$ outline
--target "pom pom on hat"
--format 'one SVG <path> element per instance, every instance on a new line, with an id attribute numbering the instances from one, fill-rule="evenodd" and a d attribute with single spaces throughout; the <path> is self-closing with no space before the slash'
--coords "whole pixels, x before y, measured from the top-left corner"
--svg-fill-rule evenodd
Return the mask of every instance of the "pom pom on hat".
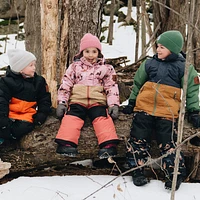
<path id="1" fill-rule="evenodd" d="M 94 47 L 100 50 L 101 51 L 102 49 L 101 44 L 98 38 L 95 36 L 89 33 L 85 34 L 81 40 L 80 45 L 80 52 L 81 52 L 85 49 L 87 48 Z"/>
<path id="2" fill-rule="evenodd" d="M 184 40 L 182 35 L 179 31 L 173 30 L 169 31 L 167 31 L 161 34 L 157 39 L 157 43 L 161 44 L 167 48 L 167 49 L 176 54 L 179 54 L 181 51 L 183 46 Z"/>
<path id="3" fill-rule="evenodd" d="M 11 70 L 15 72 L 19 72 L 29 65 L 32 61 L 36 60 L 35 54 L 34 56 L 31 52 L 29 52 L 24 50 L 18 49 L 10 49 L 12 50 L 8 50 L 8 53 L 9 63 Z"/>

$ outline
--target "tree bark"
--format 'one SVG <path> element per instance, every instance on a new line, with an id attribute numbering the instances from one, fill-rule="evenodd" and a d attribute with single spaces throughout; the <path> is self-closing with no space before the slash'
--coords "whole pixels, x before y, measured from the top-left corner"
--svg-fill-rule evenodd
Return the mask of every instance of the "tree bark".
<path id="1" fill-rule="evenodd" d="M 79 51 L 80 40 L 85 33 L 90 32 L 100 37 L 103 4 L 103 0 L 90 0 L 86 1 L 78 0 L 52 0 L 44 1 L 28 0 L 27 4 L 25 20 L 26 20 L 25 26 L 26 36 L 26 49 L 34 53 L 37 58 L 37 72 L 45 77 L 49 87 L 52 97 L 52 103 L 53 107 L 57 107 L 57 89 L 60 84 L 63 75 L 67 66 L 72 62 L 73 58 Z"/>
<path id="2" fill-rule="evenodd" d="M 89 32 L 99 37 L 101 32 L 102 15 L 103 7 L 103 0 L 89 0 L 85 1 L 81 0 L 70 0 L 69 22 L 70 26 L 69 31 L 69 54 L 67 57 L 67 65 L 71 63 L 73 61 L 73 57 L 79 52 L 79 49 L 80 41 L 84 34 Z"/>
<path id="3" fill-rule="evenodd" d="M 77 157 L 73 158 L 63 156 L 56 153 L 56 149 L 57 145 L 54 141 L 57 132 L 60 125 L 60 120 L 56 119 L 54 114 L 47 119 L 47 121 L 40 127 L 38 127 L 33 131 L 23 138 L 22 138 L 20 142 L 13 143 L 7 142 L 2 144 L 0 154 L 2 161 L 11 163 L 11 165 L 9 177 L 18 177 L 24 175 L 29 175 L 33 176 L 38 175 L 47 175 L 51 174 L 56 175 L 63 173 L 68 174 L 80 174 L 82 173 L 97 174 L 97 170 L 85 169 L 77 171 L 69 167 L 71 167 L 70 163 L 83 160 L 89 159 L 93 160 L 97 159 L 97 154 L 99 149 L 94 131 L 91 123 L 87 119 L 81 131 L 81 136 L 79 142 L 78 149 L 79 153 Z M 120 159 L 118 160 L 117 164 L 125 160 L 126 150 L 126 141 L 129 136 L 132 119 L 132 115 L 125 115 L 120 112 L 119 119 L 115 120 L 115 125 L 117 133 L 120 139 L 120 143 L 118 146 L 118 155 Z M 186 157 L 195 157 L 195 161 L 190 164 L 190 168 L 198 159 L 200 149 L 194 147 L 188 143 L 181 148 Z M 184 128 L 184 138 L 186 138 L 193 134 L 197 133 L 197 129 L 192 129 L 187 123 Z M 152 143 L 151 154 L 153 158 L 159 156 L 158 149 L 156 143 Z M 101 174 L 109 173 L 107 169 L 98 172 L 100 175 Z M 198 168 L 199 163 L 195 163 L 195 167 L 189 170 L 191 171 L 195 168 L 199 169 Z M 194 176 L 194 172 L 192 177 L 200 176 L 198 170 Z"/>
<path id="4" fill-rule="evenodd" d="M 36 70 L 38 74 L 41 74 L 42 53 L 41 50 L 41 19 L 40 2 L 37 0 L 27 0 L 26 2 L 25 19 L 24 26 L 26 38 L 25 43 L 26 50 L 27 50 L 31 52 L 36 56 L 37 60 L 37 65 Z"/>
<path id="5" fill-rule="evenodd" d="M 114 23 L 114 19 L 115 5 L 115 0 L 113 0 L 111 1 L 110 12 L 110 18 L 109 25 L 108 34 L 107 43 L 110 45 L 112 45 L 113 37 L 113 33 Z"/>

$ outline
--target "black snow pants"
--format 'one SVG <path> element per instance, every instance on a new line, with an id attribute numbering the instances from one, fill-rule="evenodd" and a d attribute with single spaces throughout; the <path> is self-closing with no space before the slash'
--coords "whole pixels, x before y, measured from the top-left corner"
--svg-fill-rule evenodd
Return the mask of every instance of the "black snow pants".
<path id="1" fill-rule="evenodd" d="M 127 162 L 130 168 L 136 167 L 145 163 L 150 155 L 149 151 L 150 149 L 150 144 L 154 133 L 161 155 L 169 153 L 166 157 L 163 158 L 162 162 L 162 166 L 163 170 L 166 174 L 170 176 L 173 172 L 174 168 L 175 155 L 177 154 L 173 151 L 176 146 L 177 136 L 177 120 L 174 121 L 170 119 L 159 117 L 152 116 L 144 112 L 135 112 L 133 118 L 130 134 L 130 142 L 131 148 L 127 148 Z M 181 153 L 179 164 L 179 173 L 186 177 L 186 171 L 183 154 Z"/>

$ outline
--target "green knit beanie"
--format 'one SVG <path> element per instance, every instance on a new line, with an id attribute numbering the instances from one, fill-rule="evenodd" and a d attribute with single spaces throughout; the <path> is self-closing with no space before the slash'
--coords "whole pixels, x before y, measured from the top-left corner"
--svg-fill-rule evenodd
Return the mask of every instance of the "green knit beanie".
<path id="1" fill-rule="evenodd" d="M 180 53 L 182 49 L 184 41 L 182 34 L 179 31 L 173 30 L 169 31 L 167 31 L 161 34 L 157 39 L 157 43 L 161 44 L 162 45 L 172 52 L 176 54 Z"/>

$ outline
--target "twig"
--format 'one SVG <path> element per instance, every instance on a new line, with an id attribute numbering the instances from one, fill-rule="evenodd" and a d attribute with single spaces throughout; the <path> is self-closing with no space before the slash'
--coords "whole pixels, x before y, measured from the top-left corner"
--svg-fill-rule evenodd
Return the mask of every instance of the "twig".
<path id="1" fill-rule="evenodd" d="M 137 169 L 139 169 L 157 162 L 173 152 L 174 152 L 184 144 L 194 137 L 198 136 L 200 133 L 200 132 L 197 132 L 197 133 L 187 138 L 181 143 L 178 145 L 171 151 L 159 157 L 160 158 L 153 159 L 140 166 L 133 168 L 130 169 L 120 174 L 111 180 L 109 181 L 98 189 L 93 192 L 83 199 L 81 200 L 85 200 L 87 199 L 107 186 L 114 181 L 120 177 L 121 177 Z"/>

